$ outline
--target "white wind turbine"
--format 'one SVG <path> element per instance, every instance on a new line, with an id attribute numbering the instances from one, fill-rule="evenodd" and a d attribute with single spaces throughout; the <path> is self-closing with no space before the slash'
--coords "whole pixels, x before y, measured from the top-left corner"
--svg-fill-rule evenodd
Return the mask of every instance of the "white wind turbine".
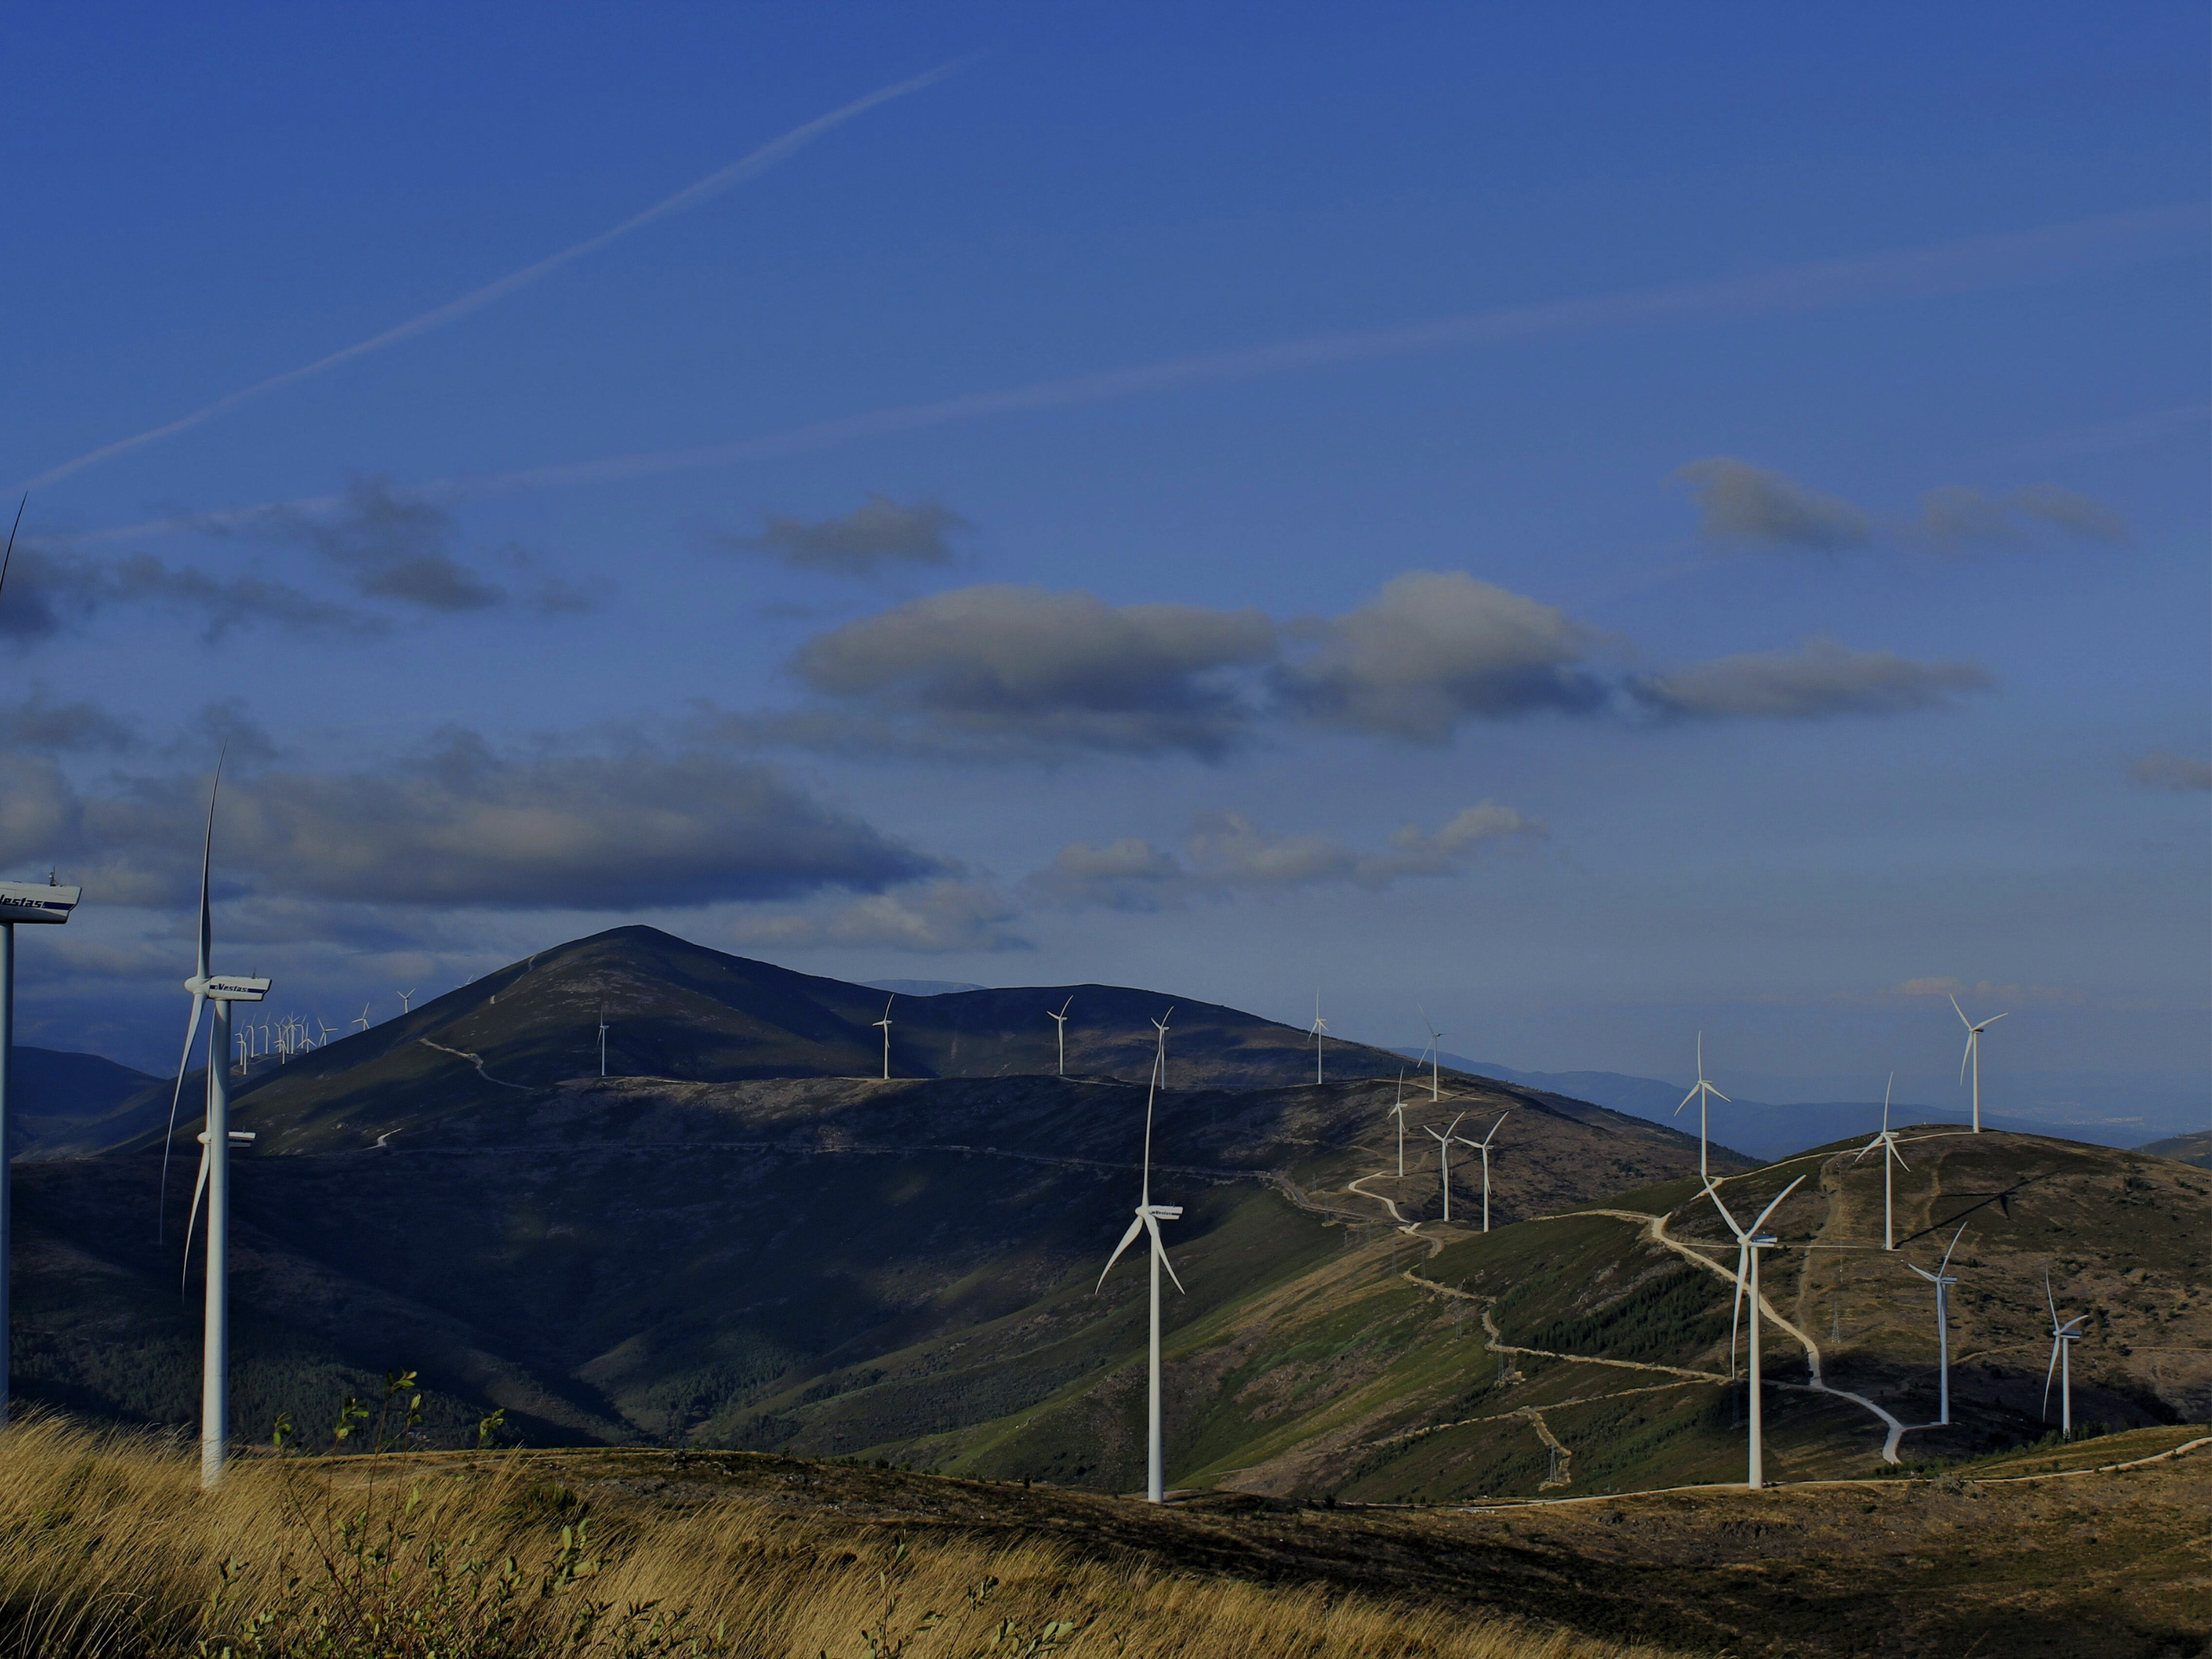
<path id="1" fill-rule="evenodd" d="M 1112 1254 L 1094 1289 L 1094 1294 L 1121 1255 L 1141 1232 L 1149 1234 L 1150 1262 L 1147 1494 L 1149 1503 L 1164 1502 L 1164 1458 L 1161 1408 L 1161 1338 L 1160 1275 L 1163 1266 L 1179 1293 L 1185 1291 L 1166 1255 L 1158 1222 L 1180 1218 L 1182 1207 L 1154 1205 L 1149 1198 L 1149 1156 L 1154 1103 L 1164 1064 L 1165 1019 L 1173 1013 L 1173 1007 L 1154 1023 L 1160 1034 L 1151 1084 L 1147 1091 L 1141 1196 L 1134 1220 Z"/>
<path id="2" fill-rule="evenodd" d="M 883 1030 L 882 1080 L 889 1080 L 888 1066 L 890 1034 L 893 1023 L 889 1017 L 890 1009 L 896 995 L 887 1000 L 885 1016 L 874 1024 Z"/>
<path id="3" fill-rule="evenodd" d="M 1795 1179 L 1759 1213 L 1748 1230 L 1738 1227 L 1710 1181 L 1705 1188 L 1739 1246 L 1734 1304 L 1732 1313 L 1731 1373 L 1733 1376 L 1737 1322 L 1746 1295 L 1750 1300 L 1749 1361 L 1749 1462 L 1747 1484 L 1755 1491 L 1763 1486 L 1763 1416 L 1761 1391 L 1760 1299 L 1758 1286 L 1758 1252 L 1778 1243 L 1777 1236 L 1759 1231 L 1766 1220 L 1805 1177 Z"/>
<path id="4" fill-rule="evenodd" d="M 66 924 L 82 895 L 79 887 L 59 886 L 50 871 L 48 884 L 0 883 L 0 1430 L 6 1426 L 9 1399 L 7 1374 L 10 1353 L 8 1335 L 10 1312 L 8 1281 L 11 1254 L 11 1178 L 10 1160 L 14 1153 L 9 1137 L 14 1021 L 15 935 L 17 924 Z M 8 556 L 0 556 L 0 572 L 3 572 Z"/>
<path id="5" fill-rule="evenodd" d="M 2070 1353 L 2072 1345 L 2081 1338 L 2088 1315 L 2078 1316 L 2062 1324 L 2057 1314 L 2049 1274 L 2046 1270 L 2046 1296 L 2051 1323 L 2052 1349 L 2042 1409 L 2046 1415 L 2053 1372 L 2058 1376 L 2062 1398 L 2062 1437 L 2071 1440 L 2070 1391 Z"/>
<path id="6" fill-rule="evenodd" d="M 1449 1149 L 1459 1123 L 1466 1114 L 1463 1112 L 1453 1119 L 1451 1126 L 1441 1135 L 1431 1127 L 1424 1125 L 1424 1130 L 1439 1141 L 1443 1198 L 1443 1221 L 1448 1223 L 1450 1219 Z"/>
<path id="7" fill-rule="evenodd" d="M 1460 1136 L 1460 1143 L 1474 1148 L 1481 1154 L 1483 1171 L 1483 1233 L 1490 1231 L 1490 1175 L 1489 1155 L 1493 1137 L 1509 1113 L 1503 1113 L 1479 1142 Z"/>
<path id="8" fill-rule="evenodd" d="M 1056 1013 L 1047 1009 L 1048 1016 L 1056 1021 L 1058 1057 L 1056 1075 L 1065 1077 L 1065 1027 L 1067 1008 L 1071 1006 L 1072 998 L 1071 995 L 1064 1004 L 1063 1009 Z"/>
<path id="9" fill-rule="evenodd" d="M 231 1003 L 263 1001 L 271 984 L 268 979 L 213 976 L 211 969 L 212 918 L 209 893 L 213 824 L 220 769 L 219 762 L 204 842 L 195 974 L 185 982 L 193 1003 L 165 1142 L 157 1218 L 165 1208 L 169 1145 L 203 1008 L 213 1004 L 207 1051 L 205 1128 L 200 1136 L 201 1153 L 185 1243 L 188 1274 L 191 1236 L 203 1190 L 207 1201 L 201 1427 L 201 1479 L 203 1487 L 213 1487 L 222 1477 L 227 1453 L 227 1255 L 229 1212 L 228 1151 L 253 1137 L 229 1130 L 227 1066 Z"/>
<path id="10" fill-rule="evenodd" d="M 609 1027 L 604 1017 L 603 1008 L 600 1014 L 597 1028 L 600 1068 L 600 1076 L 603 1078 L 607 1075 L 607 1040 Z"/>
<path id="11" fill-rule="evenodd" d="M 1319 994 L 1317 989 L 1315 1018 L 1308 1033 L 1313 1039 L 1316 1051 L 1316 1085 L 1323 1083 L 1323 1039 L 1326 1030 L 1326 1023 L 1321 1015 Z"/>
<path id="12" fill-rule="evenodd" d="M 1397 1144 L 1397 1174 L 1402 1179 L 1405 1174 L 1404 1160 L 1405 1105 L 1402 1089 L 1404 1073 L 1402 1070 L 1399 1078 L 1396 1100 L 1388 1115 L 1396 1118 Z"/>
<path id="13" fill-rule="evenodd" d="M 1962 1081 L 1970 1064 L 1972 1070 L 1972 1125 L 1974 1133 L 1980 1133 L 1979 1106 L 1979 1039 L 1984 1029 L 2007 1016 L 2009 1012 L 1993 1016 L 1978 1023 L 1968 1020 L 1955 995 L 1950 998 L 1967 1031 L 1967 1039 L 1961 1063 L 1961 1077 Z"/>
<path id="14" fill-rule="evenodd" d="M 411 997 L 415 993 L 412 989 L 398 991 L 395 993 L 403 1002 L 403 1015 L 411 1011 Z"/>
<path id="15" fill-rule="evenodd" d="M 1896 1166 L 1910 1168 L 1897 1148 L 1897 1135 L 1889 1127 L 1890 1097 L 1895 1075 L 1891 1073 L 1885 1089 L 1882 1129 L 1852 1161 L 1855 1164 L 1878 1147 L 1883 1150 L 1883 1166 L 1885 1177 L 1885 1250 L 1895 1249 L 1893 1232 L 1893 1160 Z"/>
<path id="16" fill-rule="evenodd" d="M 370 1006 L 365 1002 L 361 1014 L 352 1023 L 359 1025 L 364 1032 L 370 1028 L 371 1023 L 369 1016 Z"/>
<path id="17" fill-rule="evenodd" d="M 1707 1139 L 1708 1096 L 1728 1103 L 1729 1099 L 1705 1077 L 1702 1063 L 1702 1039 L 1700 1031 L 1697 1041 L 1698 1081 L 1676 1108 L 1676 1116 L 1694 1099 L 1700 1103 L 1700 1180 L 1710 1184 L 1707 1165 Z"/>
<path id="18" fill-rule="evenodd" d="M 1440 1039 L 1444 1033 L 1432 1027 L 1427 1020 L 1425 1009 L 1417 1004 L 1417 1011 L 1421 1015 L 1424 1027 L 1429 1033 L 1428 1052 L 1432 1065 L 1432 1103 L 1440 1098 Z"/>
<path id="19" fill-rule="evenodd" d="M 1913 1263 L 1907 1263 L 1913 1272 L 1929 1282 L 1936 1287 L 1939 1349 L 1939 1427 L 1950 1424 L 1948 1364 L 1948 1289 L 1958 1282 L 1955 1277 L 1948 1275 L 1945 1269 L 1967 1224 L 1961 1222 L 1936 1271 L 1932 1274 Z"/>

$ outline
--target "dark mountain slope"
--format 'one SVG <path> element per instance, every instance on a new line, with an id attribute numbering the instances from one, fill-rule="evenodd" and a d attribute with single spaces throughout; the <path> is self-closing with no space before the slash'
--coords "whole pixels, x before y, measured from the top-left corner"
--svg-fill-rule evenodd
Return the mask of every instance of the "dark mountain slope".
<path id="1" fill-rule="evenodd" d="M 539 954 L 282 1066 L 264 1059 L 232 1090 L 240 1121 L 266 1136 L 265 1151 L 371 1145 L 378 1135 L 598 1075 L 598 1023 L 607 1021 L 609 1074 L 690 1082 L 796 1077 L 880 1078 L 883 1067 L 884 993 L 712 950 L 648 927 L 622 927 Z M 1311 1080 L 1313 1051 L 1302 1032 L 1235 1009 L 1131 988 L 1084 985 L 971 991 L 893 1001 L 889 1069 L 894 1078 L 1051 1075 L 1058 1063 L 1051 1012 L 1068 1005 L 1068 1074 L 1143 1081 L 1152 1066 L 1154 1019 L 1173 1007 L 1168 1081 L 1175 1087 L 1278 1087 Z M 1381 1050 L 1331 1042 L 1324 1060 L 1331 1080 L 1395 1076 L 1403 1062 Z"/>
<path id="2" fill-rule="evenodd" d="M 596 1078 L 533 1092 L 487 1086 L 478 1104 L 397 1110 L 381 1150 L 335 1130 L 270 1135 L 236 1165 L 234 1214 L 242 1363 L 263 1367 L 240 1411 L 287 1409 L 302 1424 L 327 1420 L 334 1378 L 414 1365 L 446 1396 L 503 1403 L 537 1442 L 674 1438 L 851 1451 L 951 1433 L 1124 1372 L 1141 1343 L 1141 1274 L 1126 1263 L 1101 1294 L 1092 1286 L 1135 1200 L 1145 1090 L 1114 1082 L 1014 1077 L 897 1081 L 788 1078 L 716 1084 Z M 24 1394 L 126 1417 L 177 1421 L 190 1414 L 197 1310 L 178 1300 L 177 1238 L 192 1178 L 188 1158 L 172 1166 L 168 1241 L 153 1244 L 157 1154 L 142 1151 L 22 1166 L 17 1189 L 33 1281 L 23 1287 Z M 1173 1090 L 1160 1097 L 1154 1192 L 1189 1209 L 1171 1237 L 1190 1294 L 1175 1318 L 1224 1309 L 1342 1249 L 1339 1212 L 1308 1196 L 1379 1167 L 1393 1086 L 1369 1082 L 1243 1091 Z M 1433 1166 L 1421 1173 L 1419 1123 L 1484 1105 L 1517 1111 L 1501 1140 L 1495 1206 L 1500 1219 L 1676 1174 L 1694 1166 L 1694 1143 L 1604 1109 L 1509 1090 L 1413 1108 L 1416 1148 L 1400 1202 L 1414 1216 L 1440 1203 Z M 1089 1459 L 1086 1479 L 1124 1480 L 1130 1448 Z M 1480 1191 L 1458 1171 L 1461 1213 Z"/>

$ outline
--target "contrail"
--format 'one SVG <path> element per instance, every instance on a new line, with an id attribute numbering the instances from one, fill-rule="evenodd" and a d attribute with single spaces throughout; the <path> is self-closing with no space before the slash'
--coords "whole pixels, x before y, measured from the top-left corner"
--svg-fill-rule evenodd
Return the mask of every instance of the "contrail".
<path id="1" fill-rule="evenodd" d="M 964 66 L 957 60 L 870 93 L 801 125 L 612 228 L 371 338 L 230 394 L 180 418 L 95 449 L 42 473 L 21 487 L 35 489 L 106 460 L 193 428 L 270 392 L 363 356 L 445 326 L 658 220 L 696 207 L 771 169 L 829 130 L 880 105 L 932 85 Z"/>
<path id="2" fill-rule="evenodd" d="M 2153 255 L 2180 233 L 2200 233 L 2206 216 L 2202 204 L 2183 204 L 2035 229 L 1808 264 L 1719 280 L 1488 310 L 1377 329 L 1309 336 L 1266 346 L 1173 359 L 871 411 L 712 445 L 440 480 L 423 486 L 421 493 L 454 499 L 623 480 L 817 451 L 864 439 L 1030 410 L 1100 404 L 1196 385 L 1239 381 L 1439 351 L 1736 319 L 1803 315 L 1883 302 L 1980 292 Z M 86 543 L 121 539 L 168 529 L 228 526 L 277 506 L 304 512 L 327 510 L 341 498 L 321 496 L 122 526 L 75 538 Z"/>

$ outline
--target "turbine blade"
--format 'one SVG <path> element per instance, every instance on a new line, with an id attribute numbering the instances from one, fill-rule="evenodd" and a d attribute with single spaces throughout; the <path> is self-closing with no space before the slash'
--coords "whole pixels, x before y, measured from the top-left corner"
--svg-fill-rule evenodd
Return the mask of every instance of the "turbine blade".
<path id="1" fill-rule="evenodd" d="M 1807 1177 L 1802 1175 L 1791 1182 L 1762 1211 L 1747 1231 L 1755 1236 L 1766 1220 L 1774 1211 Z"/>
<path id="2" fill-rule="evenodd" d="M 1939 1274 L 1947 1268 L 1948 1261 L 1967 1224 L 1962 1221 L 1955 1232 L 1950 1244 L 1946 1250 L 1937 1271 Z"/>
<path id="3" fill-rule="evenodd" d="M 1938 1275 L 1929 1272 L 1910 1262 L 1906 1262 L 1909 1269 L 1930 1282 L 1935 1282 Z"/>
<path id="4" fill-rule="evenodd" d="M 1675 1109 L 1677 1115 L 1691 1103 L 1698 1098 L 1702 1084 L 1697 1087 L 1694 1087 L 1686 1096 Z"/>
<path id="5" fill-rule="evenodd" d="M 204 995 L 195 992 L 190 1019 L 172 1101 L 172 1107 L 165 1137 L 161 1185 L 157 1197 L 157 1244 L 165 1226 L 166 1179 L 182 1084 L 188 1070 L 191 1052 L 206 1001 Z"/>
<path id="6" fill-rule="evenodd" d="M 2046 1298 L 2054 1333 L 2058 1328 L 2058 1321 L 2056 1311 L 2055 1298 L 2052 1294 L 2049 1272 L 2047 1268 L 2045 1276 L 2046 1281 Z"/>
<path id="7" fill-rule="evenodd" d="M 23 512 L 27 505 L 28 495 L 26 491 L 22 499 L 9 536 L 4 556 L 0 556 L 0 589 L 3 589 L 5 575 L 12 558 L 12 550 Z"/>
<path id="8" fill-rule="evenodd" d="M 1466 1114 L 1463 1112 L 1455 1116 L 1450 1128 L 1446 1132 L 1446 1138 L 1455 1132 L 1459 1124 L 1464 1118 Z"/>
<path id="9" fill-rule="evenodd" d="M 1972 1023 L 1964 1014 L 1955 995 L 1949 997 L 1961 1021 L 1962 1025 L 1972 1030 Z"/>
<path id="10" fill-rule="evenodd" d="M 1102 1287 L 1104 1278 L 1132 1242 L 1135 1240 L 1143 1228 L 1145 1218 L 1141 1216 L 1134 1220 L 1116 1247 L 1102 1273 L 1094 1291 Z"/>
<path id="11" fill-rule="evenodd" d="M 1485 1147 L 1489 1146 L 1491 1140 L 1510 1113 L 1510 1108 L 1507 1112 L 1503 1114 L 1480 1144 Z"/>
<path id="12" fill-rule="evenodd" d="M 2047 1370 L 2045 1392 L 2043 1397 L 2042 1410 L 2047 1414 L 2049 1395 L 2056 1370 L 2063 1338 L 2054 1335 L 2050 1362 Z"/>
<path id="13" fill-rule="evenodd" d="M 1976 1033 L 1969 1027 L 1960 1070 L 1960 1082 L 1965 1080 L 1968 1063 L 1974 1054 L 1976 1045 Z"/>
<path id="14" fill-rule="evenodd" d="M 200 1160 L 184 1243 L 183 1262 L 181 1271 L 181 1287 L 188 1283 L 190 1244 L 201 1199 L 207 1184 L 209 1170 L 209 1149 L 203 1137 Z"/>
<path id="15" fill-rule="evenodd" d="M 1745 1237 L 1745 1230 L 1738 1227 L 1719 1198 L 1716 1188 L 1709 1181 L 1705 1187 L 1706 1193 L 1712 1200 L 1732 1234 L 1740 1241 Z"/>
<path id="16" fill-rule="evenodd" d="M 1147 1214 L 1141 1218 L 1149 1233 L 1152 1247 L 1161 1266 L 1166 1268 L 1179 1294 L 1187 1294 L 1179 1281 L 1165 1250 L 1156 1218 Z"/>
<path id="17" fill-rule="evenodd" d="M 1731 1376 L 1734 1375 L 1736 1353 L 1742 1307 L 1748 1292 L 1746 1263 L 1749 1254 L 1749 1245 L 1739 1242 L 1739 1255 L 1732 1306 Z"/>
<path id="18" fill-rule="evenodd" d="M 1732 1103 L 1731 1099 L 1716 1088 L 1707 1084 L 1707 1088 L 1711 1095 L 1726 1103 Z"/>
<path id="19" fill-rule="evenodd" d="M 1889 1154 L 1901 1166 L 1910 1172 L 1910 1165 L 1904 1158 L 1894 1141 L 1891 1141 L 1888 1149 Z"/>
<path id="20" fill-rule="evenodd" d="M 1993 1024 L 2010 1015 L 2008 1011 L 1982 1021 L 1977 1029 L 1986 1029 L 1987 1026 Z"/>

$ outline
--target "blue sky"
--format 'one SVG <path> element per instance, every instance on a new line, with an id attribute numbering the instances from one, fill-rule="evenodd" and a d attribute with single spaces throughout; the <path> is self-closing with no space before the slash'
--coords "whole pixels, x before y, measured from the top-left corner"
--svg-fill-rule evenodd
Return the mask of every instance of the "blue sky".
<path id="1" fill-rule="evenodd" d="M 2199 8 L 1414 8 L 1316 19 L 1256 8 L 378 9 L 71 11 L 27 20 L 7 153 L 10 372 L 0 469 L 32 495 L 0 613 L 0 735 L 16 753 L 0 863 L 86 883 L 79 919 L 24 950 L 25 1037 L 162 1065 L 181 1006 L 194 803 L 227 737 L 218 960 L 277 975 L 280 1002 L 331 1019 L 626 920 L 845 977 L 1146 982 L 1304 1020 L 1317 988 L 1345 1035 L 1418 1042 L 1418 1000 L 1467 1052 L 1529 1069 L 1683 1073 L 1701 1027 L 1717 1069 L 1781 1092 L 1955 1097 L 1955 982 L 1974 1011 L 2018 1009 L 1990 1039 L 1989 1085 L 2020 1108 L 2181 1122 L 2207 1099 L 2206 41 Z"/>

